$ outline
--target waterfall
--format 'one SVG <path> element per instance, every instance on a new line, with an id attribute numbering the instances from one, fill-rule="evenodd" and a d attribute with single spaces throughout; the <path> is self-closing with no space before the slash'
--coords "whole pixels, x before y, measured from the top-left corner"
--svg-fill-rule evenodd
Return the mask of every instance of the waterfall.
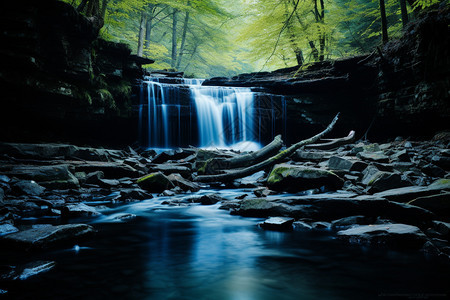
<path id="1" fill-rule="evenodd" d="M 139 115 L 141 142 L 152 148 L 169 148 L 192 145 L 204 148 L 210 147 L 229 148 L 245 148 L 245 150 L 254 150 L 259 149 L 258 138 L 261 134 L 257 131 L 259 123 L 255 113 L 254 94 L 249 88 L 202 86 L 203 79 L 184 79 L 147 78 L 143 83 L 140 100 Z"/>

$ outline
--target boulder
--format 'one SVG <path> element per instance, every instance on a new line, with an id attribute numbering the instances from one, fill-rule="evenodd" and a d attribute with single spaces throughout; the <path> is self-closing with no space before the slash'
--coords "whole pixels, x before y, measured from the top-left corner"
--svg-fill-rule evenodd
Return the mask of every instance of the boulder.
<path id="1" fill-rule="evenodd" d="M 170 150 L 164 151 L 158 154 L 152 159 L 152 163 L 157 164 L 161 164 L 166 162 L 170 160 L 178 160 L 183 159 L 189 156 L 194 152 L 190 151 L 186 151 L 182 149 L 177 149 L 175 150 Z"/>
<path id="2" fill-rule="evenodd" d="M 18 231 L 20 230 L 11 224 L 9 223 L 3 223 L 5 224 L 0 224 L 0 236 L 1 236 L 13 233 Z"/>
<path id="3" fill-rule="evenodd" d="M 21 165 L 15 166 L 7 173 L 17 177 L 31 180 L 35 181 L 41 185 L 50 188 L 55 189 L 59 189 L 78 188 L 79 184 L 78 180 L 69 170 L 69 166 L 64 164 L 59 165 L 43 166 L 39 166 Z"/>
<path id="4" fill-rule="evenodd" d="M 408 180 L 403 179 L 401 175 L 396 173 L 381 172 L 377 172 L 372 179 L 368 184 L 371 187 L 370 190 L 371 193 L 375 192 L 379 192 L 391 189 L 403 187 L 413 185 Z"/>
<path id="5" fill-rule="evenodd" d="M 67 205 L 63 208 L 61 212 L 61 216 L 64 218 L 88 217 L 91 217 L 100 215 L 100 214 L 94 207 L 81 203 L 77 203 L 79 204 L 71 204 Z"/>
<path id="6" fill-rule="evenodd" d="M 441 168 L 433 164 L 427 164 L 422 167 L 421 171 L 425 174 L 431 177 L 443 177 L 446 175 L 446 171 L 445 171 Z"/>
<path id="7" fill-rule="evenodd" d="M 394 153 L 395 154 L 390 155 L 390 159 L 393 161 L 407 162 L 411 162 L 410 157 L 407 151 L 408 150 L 401 150 Z"/>
<path id="8" fill-rule="evenodd" d="M 332 172 L 321 169 L 304 167 L 285 164 L 276 164 L 273 168 L 268 178 L 267 183 L 270 189 L 281 190 L 296 192 L 315 188 L 319 188 L 323 186 L 333 190 L 340 189 L 343 185 L 343 180 Z"/>
<path id="9" fill-rule="evenodd" d="M 362 215 L 358 215 L 356 216 L 351 216 L 332 221 L 331 224 L 331 228 L 334 230 L 340 230 L 347 229 L 354 226 L 355 225 L 365 225 L 369 224 L 368 219 L 370 219 Z"/>
<path id="10" fill-rule="evenodd" d="M 45 188 L 41 186 L 34 181 L 32 180 L 24 180 L 16 183 L 12 186 L 12 190 L 14 194 L 21 195 L 38 196 L 43 194 L 45 190 Z"/>
<path id="11" fill-rule="evenodd" d="M 166 177 L 174 184 L 174 185 L 179 187 L 184 191 L 188 191 L 195 192 L 201 189 L 199 185 L 184 178 L 179 174 L 171 174 Z"/>
<path id="12" fill-rule="evenodd" d="M 419 197 L 407 203 L 409 204 L 423 208 L 433 212 L 438 215 L 445 216 L 450 216 L 450 192 L 446 192 L 442 193 L 428 196 Z"/>
<path id="13" fill-rule="evenodd" d="M 258 224 L 261 228 L 268 230 L 273 230 L 280 231 L 291 230 L 293 229 L 293 225 L 294 220 L 293 218 L 281 217 L 270 217 L 263 222 Z"/>
<path id="14" fill-rule="evenodd" d="M 249 217 L 258 217 L 281 216 L 291 216 L 291 207 L 287 205 L 279 203 L 274 202 L 264 198 L 259 198 L 255 199 L 245 199 L 241 201 L 239 207 L 231 211 L 232 215 L 233 214 Z"/>
<path id="15" fill-rule="evenodd" d="M 120 192 L 120 197 L 119 199 L 123 201 L 130 200 L 144 200 L 153 198 L 153 196 L 142 189 L 136 188 L 132 189 L 121 189 Z"/>
<path id="16" fill-rule="evenodd" d="M 354 171 L 360 171 L 364 170 L 367 166 L 367 163 L 357 160 L 346 157 L 344 157 L 332 156 L 329 161 L 328 164 L 328 168 L 332 170 Z"/>
<path id="17" fill-rule="evenodd" d="M 175 186 L 171 180 L 166 176 L 160 172 L 156 172 L 140 178 L 137 181 L 137 183 L 141 188 L 150 192 L 160 193 L 164 191 L 165 190 L 173 188 Z"/>
<path id="18" fill-rule="evenodd" d="M 446 156 L 445 156 L 436 155 L 431 158 L 431 163 L 447 171 L 449 171 L 450 169 L 450 157 Z"/>
<path id="19" fill-rule="evenodd" d="M 393 189 L 374 194 L 374 196 L 379 197 L 385 198 L 392 201 L 401 202 L 408 202 L 420 197 L 437 194 L 444 190 L 446 191 L 450 190 L 450 179 L 440 179 L 428 186 L 422 187 L 424 186 L 413 186 Z"/>
<path id="20" fill-rule="evenodd" d="M 254 195 L 259 198 L 264 197 L 268 197 L 266 196 L 271 195 L 275 193 L 276 192 L 272 191 L 266 187 L 260 187 L 253 190 Z"/>
<path id="21" fill-rule="evenodd" d="M 450 223 L 439 221 L 433 221 L 433 227 L 438 233 L 447 238 L 449 238 L 450 236 Z"/>
<path id="22" fill-rule="evenodd" d="M 211 205 L 215 204 L 224 200 L 223 198 L 216 194 L 207 194 L 209 195 L 204 195 L 200 197 L 191 198 L 190 201 L 194 203 L 199 203 L 203 205 Z"/>
<path id="23" fill-rule="evenodd" d="M 381 163 L 385 163 L 389 162 L 389 157 L 385 155 L 382 151 L 377 151 L 379 152 L 361 152 L 357 153 L 357 157 L 363 160 Z"/>
<path id="24" fill-rule="evenodd" d="M 418 227 L 404 224 L 387 223 L 389 224 L 373 225 L 358 225 L 352 228 L 337 232 L 337 236 L 341 239 L 349 241 L 350 243 L 370 245 L 373 246 L 384 246 L 400 248 L 421 248 L 428 239 L 425 235 Z"/>
<path id="25" fill-rule="evenodd" d="M 105 177 L 105 176 L 103 172 L 101 171 L 97 171 L 89 173 L 85 176 L 85 183 L 90 184 L 100 185 L 101 181 L 99 181 Z M 83 173 L 81 172 L 76 172 L 79 173 Z"/>
<path id="26" fill-rule="evenodd" d="M 92 226 L 84 224 L 68 224 L 66 225 L 51 226 L 53 225 L 39 227 L 26 230 L 10 234 L 2 238 L 1 242 L 4 246 L 9 247 L 19 246 L 21 249 L 40 248 L 45 248 L 66 242 L 73 242 L 74 240 L 94 233 L 95 231 Z"/>

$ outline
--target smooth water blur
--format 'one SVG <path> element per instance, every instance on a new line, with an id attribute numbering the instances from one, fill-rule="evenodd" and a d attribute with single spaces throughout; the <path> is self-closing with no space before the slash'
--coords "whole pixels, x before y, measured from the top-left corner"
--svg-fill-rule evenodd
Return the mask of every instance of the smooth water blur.
<path id="1" fill-rule="evenodd" d="M 92 223 L 100 232 L 90 241 L 35 255 L 14 253 L 8 257 L 6 264 L 39 260 L 56 260 L 57 268 L 33 278 L 4 285 L 0 284 L 0 289 L 9 290 L 8 296 L 18 299 L 212 299 L 216 300 L 261 299 L 391 299 L 385 295 L 400 294 L 416 295 L 423 294 L 440 294 L 448 292 L 449 275 L 448 268 L 424 260 L 421 254 L 369 249 L 346 244 L 333 238 L 329 231 L 304 232 L 297 231 L 287 232 L 264 231 L 256 225 L 262 219 L 231 216 L 227 211 L 219 210 L 217 205 L 211 206 L 169 207 L 160 204 L 168 196 L 126 205 L 103 211 L 104 215 Z M 249 191 L 239 190 L 222 190 L 221 196 L 230 199 Z M 136 214 L 137 218 L 127 223 L 121 222 L 114 218 L 124 213 Z M 198 195 L 212 192 L 203 190 Z"/>

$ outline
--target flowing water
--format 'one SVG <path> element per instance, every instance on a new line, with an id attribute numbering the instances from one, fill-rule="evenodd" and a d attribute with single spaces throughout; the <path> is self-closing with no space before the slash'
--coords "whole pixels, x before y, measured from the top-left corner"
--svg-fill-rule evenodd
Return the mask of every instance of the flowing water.
<path id="1" fill-rule="evenodd" d="M 7 289 L 10 299 L 212 299 L 216 300 L 315 299 L 393 299 L 396 294 L 398 299 L 445 299 L 444 294 L 448 296 L 450 277 L 448 267 L 426 261 L 420 252 L 401 252 L 370 249 L 345 243 L 335 239 L 330 231 L 299 231 L 285 232 L 265 231 L 256 225 L 262 219 L 233 216 L 226 211 L 219 210 L 218 205 L 210 206 L 171 207 L 159 204 L 168 197 L 158 197 L 153 199 L 103 210 L 103 216 L 90 222 L 100 231 L 95 238 L 83 243 L 37 254 L 25 253 L 15 253 L 3 258 L 4 264 L 42 260 L 54 260 L 58 265 L 52 270 L 26 280 L 1 285 L 0 289 Z M 216 190 L 221 196 L 231 199 L 248 191 L 240 190 Z M 134 213 L 137 218 L 127 223 L 117 221 L 114 217 L 122 213 Z M 213 192 L 204 190 L 198 195 Z"/>

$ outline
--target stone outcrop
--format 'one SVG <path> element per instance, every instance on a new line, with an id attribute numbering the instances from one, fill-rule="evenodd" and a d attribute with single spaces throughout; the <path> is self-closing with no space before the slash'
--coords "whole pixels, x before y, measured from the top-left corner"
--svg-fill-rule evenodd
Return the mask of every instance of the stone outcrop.
<path id="1" fill-rule="evenodd" d="M 134 142 L 137 138 L 129 132 L 135 132 L 137 127 L 132 118 L 132 108 L 131 90 L 135 80 L 143 75 L 142 65 L 153 61 L 131 55 L 131 51 L 127 45 L 110 42 L 98 38 L 99 26 L 93 19 L 82 16 L 69 4 L 54 0 L 41 1 L 21 0 L 2 2 L 0 6 L 1 27 L 0 34 L 0 87 L 2 91 L 2 97 L 0 105 L 0 124 L 2 128 L 0 136 L 2 140 L 40 141 L 44 140 L 55 141 L 67 140 L 93 144 L 125 144 Z"/>

